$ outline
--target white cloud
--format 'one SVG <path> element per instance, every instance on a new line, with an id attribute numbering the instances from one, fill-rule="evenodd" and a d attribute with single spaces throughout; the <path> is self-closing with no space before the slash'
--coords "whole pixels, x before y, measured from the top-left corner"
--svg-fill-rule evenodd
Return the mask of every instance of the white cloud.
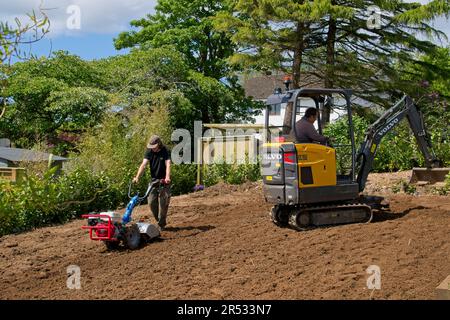
<path id="1" fill-rule="evenodd" d="M 146 14 L 154 12 L 156 0 L 43 0 L 42 8 L 46 9 L 51 25 L 49 36 L 54 37 L 64 35 L 73 35 L 89 33 L 114 34 L 129 29 L 129 22 L 133 19 L 144 17 Z M 12 22 L 15 17 L 25 21 L 25 15 L 33 10 L 37 11 L 42 0 L 16 0 L 7 2 L 3 0 L 0 6 L 0 14 L 1 20 Z M 72 5 L 79 6 L 81 15 L 80 20 L 80 30 L 71 29 L 67 28 L 67 20 L 72 16 L 67 12 L 67 8 Z"/>

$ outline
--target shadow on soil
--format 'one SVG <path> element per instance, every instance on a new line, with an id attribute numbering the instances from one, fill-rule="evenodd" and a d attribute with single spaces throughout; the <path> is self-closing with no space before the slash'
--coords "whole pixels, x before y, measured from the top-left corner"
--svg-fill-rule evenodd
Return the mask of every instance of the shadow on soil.
<path id="1" fill-rule="evenodd" d="M 186 231 L 197 230 L 203 232 L 205 232 L 215 228 L 215 226 L 207 225 L 209 226 L 195 226 L 175 227 L 167 227 L 163 230 L 169 232 Z"/>
<path id="2" fill-rule="evenodd" d="M 208 225 L 206 226 L 195 226 L 173 227 L 166 227 L 163 232 L 163 237 L 158 239 L 159 241 L 170 240 L 178 238 L 185 238 L 195 236 L 202 233 L 217 228 L 214 226 Z M 170 238 L 164 238 L 164 232 L 166 232 L 170 234 Z M 177 232 L 178 232 L 182 233 L 178 235 Z M 188 232 L 186 235 L 186 231 Z"/>
<path id="3" fill-rule="evenodd" d="M 403 217 L 407 215 L 412 211 L 417 210 L 422 210 L 427 208 L 423 206 L 415 206 L 417 207 L 410 208 L 404 211 L 400 212 L 393 212 L 390 210 L 386 210 L 378 211 L 374 212 L 373 216 L 372 223 L 376 223 L 386 221 L 398 219 Z"/>
<path id="4" fill-rule="evenodd" d="M 166 227 L 163 232 L 162 236 L 149 240 L 141 240 L 139 247 L 131 251 L 139 250 L 144 248 L 154 243 L 165 242 L 163 241 L 173 240 L 178 238 L 182 238 L 191 237 L 207 231 L 211 230 L 215 228 L 215 226 L 208 225 L 206 226 L 196 226 L 174 227 Z M 104 254 L 105 253 L 113 251 L 118 252 L 125 252 L 131 250 L 122 245 L 120 245 L 111 249 L 105 248 Z M 187 234 L 176 235 L 176 232 L 182 232 L 184 231 L 194 231 Z M 164 236 L 164 232 L 168 232 L 176 236 L 166 237 Z"/>

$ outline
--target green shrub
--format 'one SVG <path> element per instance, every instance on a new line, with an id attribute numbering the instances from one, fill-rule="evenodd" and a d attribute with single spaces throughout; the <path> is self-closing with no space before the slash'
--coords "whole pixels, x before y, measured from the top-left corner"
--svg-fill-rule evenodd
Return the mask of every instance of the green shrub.
<path id="1" fill-rule="evenodd" d="M 415 194 L 417 189 L 416 190 L 416 186 L 404 180 L 401 180 L 395 184 L 391 189 L 393 193 L 398 193 L 402 191 L 403 192 L 407 194 Z"/>
<path id="2" fill-rule="evenodd" d="M 404 121 L 384 137 L 378 147 L 373 166 L 373 172 L 388 172 L 411 169 L 415 166 L 424 166 L 424 159 L 417 145 L 415 138 L 406 122 Z M 450 144 L 446 141 L 442 135 L 442 130 L 435 126 L 428 126 L 433 148 L 438 158 L 448 165 L 450 162 Z M 348 129 L 347 117 L 344 117 L 339 120 L 328 125 L 324 130 L 324 135 L 334 138 L 334 145 L 341 145 L 350 144 Z M 348 147 L 337 147 L 337 171 L 345 173 L 351 166 L 351 149 Z M 358 151 L 360 145 L 363 141 L 365 136 L 365 132 L 370 123 L 367 120 L 359 116 L 354 116 L 353 119 L 356 147 Z"/>
<path id="3" fill-rule="evenodd" d="M 205 166 L 202 173 L 203 175 L 203 182 L 205 186 L 211 186 L 217 184 L 217 183 L 226 181 L 226 177 L 228 177 L 228 174 L 231 166 L 227 164 L 224 162 L 218 162 L 213 164 Z"/>
<path id="4" fill-rule="evenodd" d="M 391 187 L 391 191 L 394 193 L 399 193 L 402 189 L 402 185 L 401 183 L 397 183 L 395 184 Z"/>
<path id="5" fill-rule="evenodd" d="M 203 181 L 205 186 L 209 186 L 214 185 L 220 182 L 223 182 L 231 184 L 241 184 L 247 181 L 256 181 L 261 179 L 260 167 L 259 163 L 252 164 L 247 160 L 242 164 L 228 164 L 222 161 L 206 166 L 203 175 Z"/>
<path id="6" fill-rule="evenodd" d="M 178 165 L 172 165 L 171 170 L 171 181 L 172 179 L 171 194 L 174 195 L 178 195 L 187 193 L 192 192 L 194 188 L 196 183 L 197 169 L 197 165 L 193 164 L 180 164 Z"/>
<path id="7" fill-rule="evenodd" d="M 62 223 L 86 213 L 108 209 L 113 209 L 125 202 L 124 194 L 103 174 L 94 175 L 87 171 L 76 170 L 67 175 L 55 178 L 56 167 L 47 171 L 42 177 L 27 175 L 23 182 L 17 185 L 4 182 L 0 184 L 1 191 L 0 198 L 0 235 L 19 232 L 55 223 Z"/>
<path id="8" fill-rule="evenodd" d="M 416 140 L 406 124 L 402 123 L 393 131 L 387 134 L 380 143 L 375 157 L 373 170 L 376 172 L 389 172 L 407 170 L 417 165 L 423 160 L 417 149 Z"/>
<path id="9" fill-rule="evenodd" d="M 407 182 L 406 181 L 403 185 L 403 189 L 405 193 L 410 194 L 415 194 L 416 192 L 416 186 Z"/>
<path id="10" fill-rule="evenodd" d="M 333 144 L 336 148 L 337 168 L 337 172 L 340 174 L 349 174 L 351 167 L 351 147 L 347 146 L 351 144 L 347 117 L 342 117 L 337 121 L 328 125 L 323 132 L 325 136 L 333 138 Z M 357 147 L 363 142 L 366 130 L 369 124 L 367 120 L 358 116 L 354 116 L 352 117 L 354 129 L 355 143 Z"/>

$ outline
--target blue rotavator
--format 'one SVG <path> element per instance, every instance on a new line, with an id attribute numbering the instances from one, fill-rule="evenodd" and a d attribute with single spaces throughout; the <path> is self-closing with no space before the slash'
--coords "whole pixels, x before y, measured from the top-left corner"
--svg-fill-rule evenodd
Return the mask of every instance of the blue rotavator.
<path id="1" fill-rule="evenodd" d="M 158 188 L 166 182 L 163 180 L 153 180 L 149 185 L 146 192 L 143 196 L 139 196 L 138 192 L 133 196 L 131 196 L 132 181 L 129 185 L 128 196 L 130 200 L 122 217 L 119 213 L 113 212 L 105 212 L 98 214 L 89 214 L 81 216 L 88 219 L 88 225 L 81 228 L 88 229 L 91 240 L 103 241 L 108 249 L 117 249 L 121 242 L 130 249 L 134 249 L 138 248 L 142 241 L 147 241 L 160 237 L 160 230 L 156 225 L 142 222 L 130 223 L 132 218 L 132 213 L 135 207 L 141 203 L 150 193 L 154 188 Z"/>

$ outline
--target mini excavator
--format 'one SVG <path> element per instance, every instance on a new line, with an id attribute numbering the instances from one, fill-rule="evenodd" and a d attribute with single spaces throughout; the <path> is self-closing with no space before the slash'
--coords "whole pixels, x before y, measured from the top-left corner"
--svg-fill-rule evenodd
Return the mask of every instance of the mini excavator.
<path id="1" fill-rule="evenodd" d="M 264 195 L 267 202 L 274 204 L 270 214 L 273 222 L 280 226 L 289 226 L 297 230 L 304 230 L 324 225 L 371 222 L 374 210 L 380 210 L 386 207 L 383 197 L 363 195 L 368 176 L 372 169 L 378 146 L 385 135 L 396 127 L 405 117 L 414 133 L 419 148 L 425 159 L 426 168 L 415 168 L 412 181 L 427 180 L 432 183 L 444 180 L 450 168 L 442 168 L 443 163 L 437 159 L 431 145 L 430 139 L 425 127 L 422 114 L 417 106 L 409 96 L 405 95 L 366 130 L 365 138 L 358 151 L 356 151 L 351 103 L 352 90 L 346 89 L 300 88 L 283 93 L 279 90 L 267 98 L 265 124 L 266 132 L 276 132 L 275 139 L 273 134 L 267 134 L 262 149 L 261 169 Z M 318 110 L 318 131 L 322 135 L 321 112 L 333 96 L 341 96 L 345 102 L 344 110 L 348 124 L 349 145 L 323 145 L 315 143 L 297 143 L 296 138 L 296 124 L 301 114 L 301 105 L 305 99 Z M 269 119 L 271 107 L 284 103 L 291 104 L 291 112 L 286 109 L 283 126 L 271 126 Z M 347 170 L 337 170 L 337 151 L 344 151 L 349 158 Z"/>

